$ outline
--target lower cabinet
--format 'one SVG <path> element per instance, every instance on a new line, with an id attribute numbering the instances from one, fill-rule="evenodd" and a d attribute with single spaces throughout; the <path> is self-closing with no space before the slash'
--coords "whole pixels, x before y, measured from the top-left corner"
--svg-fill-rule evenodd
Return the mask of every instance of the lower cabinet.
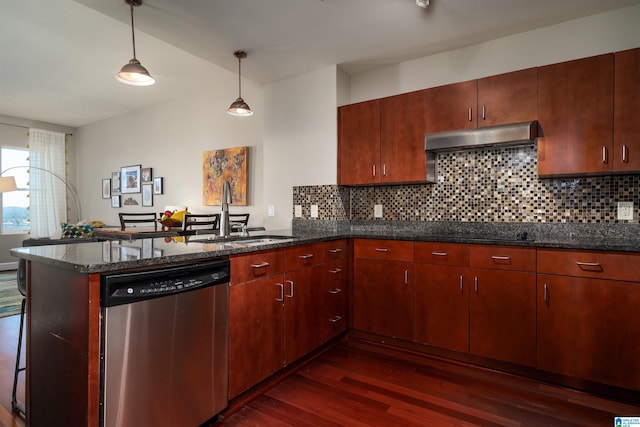
<path id="1" fill-rule="evenodd" d="M 471 245 L 470 252 L 470 276 L 472 280 L 469 302 L 470 329 L 469 334 L 469 348 L 471 354 L 521 365 L 534 367 L 536 363 L 536 249 L 503 246 Z"/>
<path id="2" fill-rule="evenodd" d="M 413 340 L 413 242 L 378 240 L 367 240 L 357 239 L 354 244 L 353 302 L 352 325 L 354 329 L 406 340 Z"/>
<path id="3" fill-rule="evenodd" d="M 415 275 L 414 292 L 414 341 L 423 344 L 455 351 L 469 352 L 469 245 L 463 244 L 415 242 L 414 247 L 414 271 Z"/>
<path id="4" fill-rule="evenodd" d="M 349 247 L 346 240 L 329 241 L 325 245 L 325 261 L 324 268 L 325 279 L 323 287 L 322 316 L 323 327 L 322 330 L 322 341 L 323 343 L 346 331 L 347 325 L 347 315 L 348 259 L 348 253 Z"/>
<path id="5" fill-rule="evenodd" d="M 539 369 L 567 376 L 640 391 L 640 318 L 637 314 L 637 309 L 640 305 L 640 277 L 638 268 L 640 254 L 576 251 L 539 250 L 537 287 L 538 295 L 538 339 L 537 356 Z"/>

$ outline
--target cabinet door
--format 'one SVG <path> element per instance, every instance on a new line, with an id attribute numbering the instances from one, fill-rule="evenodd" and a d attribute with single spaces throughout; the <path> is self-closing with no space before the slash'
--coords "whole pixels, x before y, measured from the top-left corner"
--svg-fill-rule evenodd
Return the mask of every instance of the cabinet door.
<path id="1" fill-rule="evenodd" d="M 469 311 L 468 268 L 455 266 L 441 265 L 415 264 L 414 305 L 414 341 L 446 349 L 465 352 L 469 352 Z"/>
<path id="2" fill-rule="evenodd" d="M 322 332 L 323 322 L 321 305 L 324 274 L 323 273 L 324 265 L 320 264 L 290 272 L 285 273 L 285 297 L 284 342 L 284 364 L 287 365 L 319 346 L 322 342 Z"/>
<path id="3" fill-rule="evenodd" d="M 229 330 L 229 397 L 233 398 L 283 367 L 283 312 L 283 275 L 264 278 L 230 287 Z"/>
<path id="4" fill-rule="evenodd" d="M 614 147 L 613 158 L 615 171 L 640 171 L 640 122 L 638 118 L 638 99 L 640 99 L 640 49 L 631 50 L 615 53 L 614 137 Z"/>
<path id="5" fill-rule="evenodd" d="M 380 183 L 380 99 L 365 102 L 343 106 L 338 109 L 338 184 L 344 185 Z"/>
<path id="6" fill-rule="evenodd" d="M 538 368 L 544 370 L 569 376 L 640 391 L 640 365 L 638 357 L 640 353 L 640 318 L 635 314 L 640 303 L 640 287 L 639 283 L 586 278 L 545 275 L 538 275 Z"/>
<path id="7" fill-rule="evenodd" d="M 427 99 L 426 108 L 426 125 L 428 133 L 456 130 L 477 127 L 477 80 L 464 82 L 427 89 L 426 94 Z"/>
<path id="8" fill-rule="evenodd" d="M 470 274 L 473 281 L 469 299 L 470 313 L 470 352 L 477 355 L 527 366 L 536 366 L 536 273 L 530 273 L 500 270 L 489 270 L 471 269 Z"/>
<path id="9" fill-rule="evenodd" d="M 537 120 L 537 96 L 538 74 L 537 67 L 489 77 L 478 80 L 478 127 Z"/>
<path id="10" fill-rule="evenodd" d="M 425 142 L 426 126 L 425 111 L 426 105 L 424 90 L 381 99 L 381 160 L 382 164 L 381 179 L 382 183 L 426 181 L 426 165 Z"/>
<path id="11" fill-rule="evenodd" d="M 539 176 L 573 175 L 610 172 L 612 168 L 613 126 L 613 85 L 614 61 L 613 54 L 599 56 L 551 65 L 539 68 L 539 93 L 538 112 L 541 135 L 538 139 L 538 172 Z"/>
<path id="12" fill-rule="evenodd" d="M 390 337 L 394 337 L 407 340 L 412 340 L 412 300 L 413 296 L 412 275 L 412 263 L 400 261 L 385 261 L 370 259 L 355 259 L 354 266 L 353 315 L 352 313 L 353 327 L 356 329 Z"/>

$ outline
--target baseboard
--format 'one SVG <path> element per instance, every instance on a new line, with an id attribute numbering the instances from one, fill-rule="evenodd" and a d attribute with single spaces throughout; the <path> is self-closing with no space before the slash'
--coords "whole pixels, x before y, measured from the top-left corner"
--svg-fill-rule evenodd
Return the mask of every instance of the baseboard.
<path id="1" fill-rule="evenodd" d="M 0 271 L 4 271 L 17 270 L 18 266 L 18 261 L 14 262 L 0 263 Z"/>

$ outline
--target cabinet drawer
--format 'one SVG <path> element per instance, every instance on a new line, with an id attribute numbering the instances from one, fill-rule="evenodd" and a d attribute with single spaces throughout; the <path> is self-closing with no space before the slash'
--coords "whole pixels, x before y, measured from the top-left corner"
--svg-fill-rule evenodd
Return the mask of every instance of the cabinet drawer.
<path id="1" fill-rule="evenodd" d="M 578 251 L 547 249 L 539 249 L 537 267 L 539 273 L 570 276 L 597 278 L 640 282 L 640 253 L 630 253 L 591 251 Z"/>
<path id="2" fill-rule="evenodd" d="M 394 260 L 413 261 L 413 242 L 389 240 L 379 240 L 357 239 L 354 245 L 354 252 L 355 258 L 364 258 L 375 259 Z"/>
<path id="3" fill-rule="evenodd" d="M 340 268 L 344 270 L 346 267 L 347 258 L 348 254 L 348 246 L 346 240 L 338 240 L 325 243 L 325 264 L 331 269 Z"/>
<path id="4" fill-rule="evenodd" d="M 310 266 L 324 263 L 324 250 L 325 246 L 322 242 L 318 244 L 315 244 L 298 246 L 285 249 L 285 271 L 291 271 Z"/>
<path id="5" fill-rule="evenodd" d="M 470 266 L 476 268 L 527 271 L 535 271 L 536 265 L 536 248 L 528 248 L 509 246 L 477 245 L 470 245 Z"/>
<path id="6" fill-rule="evenodd" d="M 246 282 L 284 272 L 284 250 L 273 250 L 254 253 L 246 255 L 239 255 L 230 257 L 231 268 L 230 283 L 232 285 Z"/>
<path id="7" fill-rule="evenodd" d="M 448 265 L 469 266 L 469 246 L 465 244 L 428 242 L 414 242 L 414 261 L 417 262 L 442 265 Z"/>

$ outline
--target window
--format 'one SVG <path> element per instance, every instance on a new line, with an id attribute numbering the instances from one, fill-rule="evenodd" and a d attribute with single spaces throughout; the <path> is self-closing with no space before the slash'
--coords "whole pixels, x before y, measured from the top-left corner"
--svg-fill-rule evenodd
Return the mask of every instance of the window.
<path id="1" fill-rule="evenodd" d="M 30 152 L 26 149 L 2 148 L 0 152 L 0 161 L 2 176 L 14 176 L 18 190 L 12 192 L 2 193 L 2 223 L 1 234 L 27 234 L 30 230 L 29 194 L 28 183 L 29 179 L 28 168 L 29 163 L 28 158 Z"/>

